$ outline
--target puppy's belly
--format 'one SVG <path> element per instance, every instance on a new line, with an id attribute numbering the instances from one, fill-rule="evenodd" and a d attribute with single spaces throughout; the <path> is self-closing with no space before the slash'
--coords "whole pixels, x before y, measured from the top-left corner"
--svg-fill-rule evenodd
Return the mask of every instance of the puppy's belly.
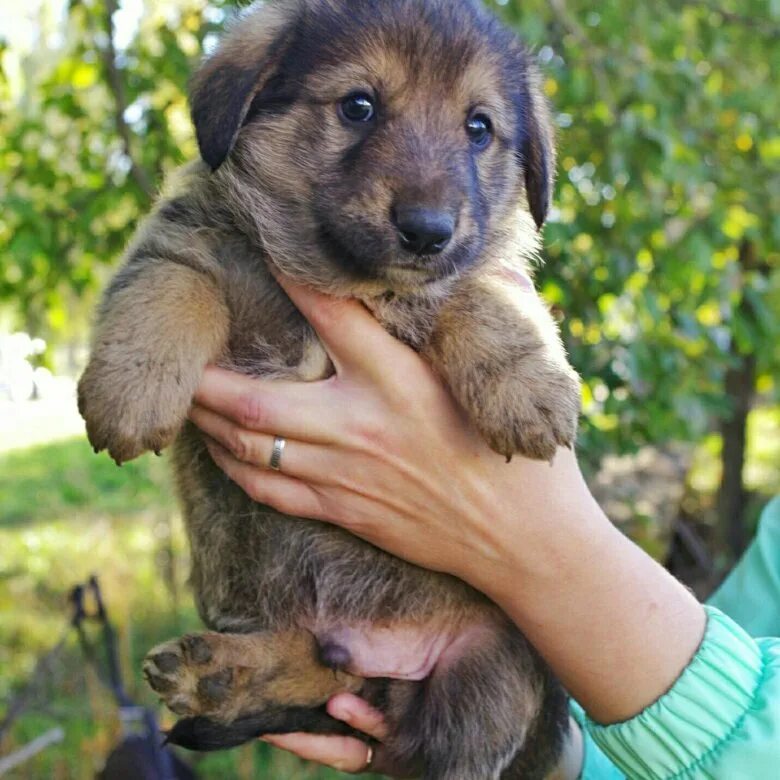
<path id="1" fill-rule="evenodd" d="M 490 644 L 495 634 L 496 626 L 487 618 L 457 628 L 452 626 L 414 625 L 373 626 L 369 624 L 314 630 L 319 642 L 324 663 L 362 677 L 420 681 L 436 673 L 445 671 L 470 651 Z"/>

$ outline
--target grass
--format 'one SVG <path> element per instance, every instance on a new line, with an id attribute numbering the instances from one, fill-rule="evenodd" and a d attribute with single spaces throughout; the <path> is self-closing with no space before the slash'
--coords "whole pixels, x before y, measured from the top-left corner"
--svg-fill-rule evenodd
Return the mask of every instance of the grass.
<path id="1" fill-rule="evenodd" d="M 186 585 L 187 559 L 183 530 L 173 499 L 165 461 L 148 456 L 119 470 L 106 456 L 95 456 L 84 439 L 80 438 L 0 455 L 0 702 L 6 702 L 29 677 L 37 658 L 58 640 L 68 617 L 67 595 L 71 586 L 96 573 L 100 577 L 112 621 L 118 629 L 121 662 L 130 693 L 139 702 L 156 709 L 164 726 L 172 722 L 140 677 L 140 663 L 146 651 L 159 642 L 200 626 Z M 17 723 L 0 751 L 6 754 L 57 725 L 65 729 L 65 741 L 7 776 L 16 779 L 61 778 L 65 780 L 92 780 L 120 733 L 116 710 L 94 674 L 84 667 L 77 645 L 71 642 L 37 693 L 33 707 Z M 202 778 L 255 778 L 332 780 L 344 776 L 305 763 L 260 744 L 208 757 L 185 755 Z"/>
<path id="2" fill-rule="evenodd" d="M 79 513 L 86 513 L 93 517 L 119 516 L 151 510 L 171 510 L 173 503 L 168 487 L 168 476 L 165 466 L 149 457 L 127 464 L 120 469 L 106 456 L 96 457 L 84 439 L 75 439 L 11 453 L 0 457 L 0 529 L 15 526 L 30 527 L 40 522 L 47 523 L 58 517 L 70 519 Z"/>
<path id="3" fill-rule="evenodd" d="M 121 662 L 131 695 L 142 704 L 156 708 L 163 725 L 172 723 L 139 676 L 140 662 L 147 649 L 162 641 L 200 626 L 186 585 L 187 557 L 183 529 L 175 507 L 165 460 L 147 456 L 118 470 L 106 456 L 95 456 L 83 437 L 0 455 L 0 702 L 6 702 L 27 679 L 38 657 L 56 642 L 68 617 L 67 596 L 70 587 L 95 573 L 100 576 L 111 617 L 118 630 Z M 58 725 L 65 729 L 65 742 L 8 776 L 17 780 L 57 779 L 91 780 L 120 734 L 116 710 L 94 675 L 85 669 L 77 647 L 71 643 L 38 693 L 34 705 L 17 723 L 9 739 L 0 749 L 4 754 Z M 260 744 L 213 756 L 186 756 L 196 766 L 200 777 L 224 780 L 265 777 L 277 780 L 330 780 L 345 776 L 306 764 Z M 780 408 L 759 410 L 751 417 L 749 441 L 750 455 L 746 476 L 750 489 L 765 497 L 780 491 Z M 717 484 L 718 441 L 709 438 L 700 448 L 691 482 L 698 495 L 711 496 Z"/>

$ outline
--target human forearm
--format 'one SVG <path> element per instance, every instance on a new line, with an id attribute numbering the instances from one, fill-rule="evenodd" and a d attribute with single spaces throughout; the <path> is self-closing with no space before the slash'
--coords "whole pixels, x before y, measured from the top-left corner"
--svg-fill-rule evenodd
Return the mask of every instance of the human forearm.
<path id="1" fill-rule="evenodd" d="M 572 454 L 561 452 L 554 477 L 538 475 L 515 500 L 524 501 L 523 518 L 530 516 L 528 505 L 537 505 L 538 520 L 517 522 L 503 511 L 493 524 L 493 545 L 498 552 L 488 568 L 478 562 L 460 574 L 496 601 L 522 629 L 570 691 L 597 721 L 613 724 L 636 715 L 669 689 L 693 656 L 704 634 L 705 616 L 703 608 L 683 586 L 611 525 L 585 486 Z"/>

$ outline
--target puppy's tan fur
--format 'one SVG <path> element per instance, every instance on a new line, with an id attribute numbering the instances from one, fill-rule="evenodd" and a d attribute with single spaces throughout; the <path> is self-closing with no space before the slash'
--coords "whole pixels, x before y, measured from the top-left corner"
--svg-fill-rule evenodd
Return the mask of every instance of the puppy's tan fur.
<path id="1" fill-rule="evenodd" d="M 388 749 L 433 780 L 544 776 L 557 762 L 566 729 L 565 699 L 536 654 L 500 611 L 461 582 L 408 565 L 326 524 L 286 518 L 252 502 L 216 469 L 185 415 L 206 364 L 213 362 L 253 375 L 314 381 L 334 371 L 314 332 L 276 284 L 269 267 L 331 294 L 361 298 L 386 328 L 428 358 L 492 448 L 508 458 L 517 453 L 547 460 L 574 440 L 579 403 L 578 379 L 567 363 L 554 323 L 543 305 L 517 288 L 512 276 L 526 272 L 538 248 L 537 229 L 547 215 L 554 157 L 549 119 L 533 68 L 522 46 L 471 0 L 284 0 L 261 6 L 243 18 L 193 81 L 193 114 L 204 159 L 179 173 L 133 243 L 99 313 L 91 360 L 79 386 L 79 401 L 93 445 L 121 462 L 175 443 L 176 474 L 192 547 L 192 582 L 204 622 L 220 633 L 178 640 L 150 653 L 146 668 L 151 684 L 184 719 L 174 738 L 203 749 L 234 744 L 263 731 L 341 729 L 320 710 L 327 697 L 338 690 L 360 691 L 384 708 L 391 726 Z M 425 681 L 376 683 L 326 669 L 351 648 L 328 645 L 343 627 L 369 628 L 455 637 L 460 649 Z M 411 258 L 401 250 L 390 216 L 399 202 L 447 211 L 457 216 L 452 244 L 440 255 Z M 382 111 L 370 129 L 351 126 L 338 115 L 338 102 L 355 90 L 372 90 Z M 491 117 L 495 136 L 487 149 L 475 151 L 463 128 L 474 106 Z"/>

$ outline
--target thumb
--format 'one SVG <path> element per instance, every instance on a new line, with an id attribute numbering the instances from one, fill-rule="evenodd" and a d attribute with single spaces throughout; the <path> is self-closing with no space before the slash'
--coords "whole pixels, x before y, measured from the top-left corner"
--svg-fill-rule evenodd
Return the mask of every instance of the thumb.
<path id="1" fill-rule="evenodd" d="M 388 334 L 364 306 L 355 300 L 328 296 L 297 283 L 284 276 L 278 276 L 277 280 L 292 301 L 316 331 L 339 373 L 361 373 L 379 380 L 387 370 L 387 366 L 403 359 L 411 350 Z"/>
<path id="2" fill-rule="evenodd" d="M 381 742 L 386 739 L 388 732 L 387 725 L 383 714 L 371 706 L 364 700 L 351 694 L 339 694 L 330 699 L 327 706 L 327 711 L 332 717 L 347 723 L 355 729 Z"/>

